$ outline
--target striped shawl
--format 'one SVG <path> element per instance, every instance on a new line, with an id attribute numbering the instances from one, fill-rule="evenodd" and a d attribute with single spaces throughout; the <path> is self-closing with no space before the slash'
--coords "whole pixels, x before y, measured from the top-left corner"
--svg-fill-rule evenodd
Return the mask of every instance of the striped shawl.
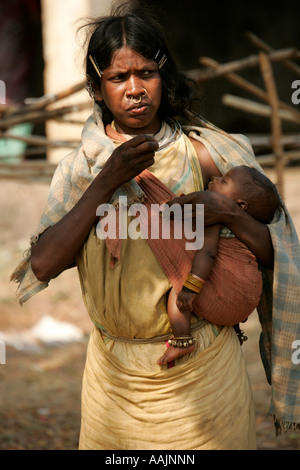
<path id="1" fill-rule="evenodd" d="M 279 217 L 268 225 L 275 253 L 274 271 L 263 270 L 263 293 L 257 310 L 261 324 L 260 352 L 268 380 L 272 388 L 270 412 L 275 421 L 278 433 L 290 428 L 300 428 L 300 365 L 293 361 L 293 343 L 300 340 L 300 252 L 297 234 L 287 209 L 285 207 Z M 51 185 L 47 204 L 39 225 L 31 240 L 31 244 L 35 244 L 42 232 L 59 221 L 76 203 L 105 163 L 115 147 L 111 140 L 105 134 L 99 108 L 96 106 L 93 114 L 87 121 L 82 134 L 82 143 L 78 148 L 59 163 Z M 202 142 L 207 148 L 222 174 L 235 166 L 245 164 L 262 170 L 255 159 L 252 149 L 245 137 L 230 135 L 202 119 L 201 127 L 191 126 L 184 129 L 186 133 Z M 37 280 L 31 269 L 29 248 L 24 258 L 10 278 L 20 284 L 17 293 L 21 304 L 48 285 Z M 121 187 L 117 195 L 126 194 L 130 203 L 142 201 L 143 195 L 135 180 Z M 185 192 L 183 187 L 179 192 Z"/>

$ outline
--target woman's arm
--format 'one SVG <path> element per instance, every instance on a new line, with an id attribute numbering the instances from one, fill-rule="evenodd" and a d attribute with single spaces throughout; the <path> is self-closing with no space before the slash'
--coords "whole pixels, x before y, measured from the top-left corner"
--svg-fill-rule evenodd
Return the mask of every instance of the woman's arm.
<path id="1" fill-rule="evenodd" d="M 169 205 L 177 203 L 180 204 L 204 204 L 204 214 L 206 226 L 219 223 L 226 226 L 251 250 L 258 260 L 259 264 L 268 268 L 273 269 L 274 263 L 274 251 L 269 230 L 265 225 L 259 222 L 240 208 L 235 202 L 230 199 L 215 192 L 202 191 L 204 192 L 196 192 L 180 198 L 175 198 Z M 203 144 L 193 139 L 191 139 L 197 153 L 201 167 L 203 176 L 204 188 L 206 188 L 208 183 L 212 176 L 219 176 L 220 173 L 208 151 Z"/>
<path id="2" fill-rule="evenodd" d="M 98 176 L 71 211 L 66 214 L 60 221 L 46 230 L 40 237 L 37 245 L 33 246 L 31 250 L 31 267 L 36 277 L 41 281 L 46 281 L 57 276 L 72 263 L 81 247 L 88 235 L 93 225 L 96 221 L 96 210 L 98 205 L 109 200 L 112 193 L 110 187 L 108 180 L 103 177 Z"/>
<path id="3" fill-rule="evenodd" d="M 273 269 L 274 261 L 274 252 L 270 234 L 267 226 L 259 222 L 240 208 L 235 202 L 228 198 L 215 192 L 205 191 L 199 191 L 172 200 L 167 203 L 170 206 L 174 204 L 192 204 L 195 208 L 197 204 L 204 204 L 204 222 L 206 226 L 219 223 L 228 227 L 253 253 L 256 257 L 259 264 L 268 268 Z"/>
<path id="4" fill-rule="evenodd" d="M 227 226 L 252 252 L 256 257 L 259 264 L 267 268 L 272 269 L 274 268 L 274 250 L 269 230 L 267 226 L 261 223 L 241 209 L 238 205 L 233 203 L 230 211 L 229 209 L 223 218 L 223 224 Z"/>
<path id="5" fill-rule="evenodd" d="M 154 163 L 154 154 L 158 147 L 157 142 L 151 136 L 140 135 L 123 144 L 114 151 L 103 169 L 97 176 L 72 210 L 68 213 L 56 224 L 45 231 L 41 236 L 36 246 L 32 247 L 31 262 L 32 269 L 36 277 L 41 281 L 47 281 L 60 273 L 70 265 L 81 248 L 97 218 L 96 214 L 97 208 L 100 204 L 108 202 L 116 189 L 125 182 L 130 180 Z"/>

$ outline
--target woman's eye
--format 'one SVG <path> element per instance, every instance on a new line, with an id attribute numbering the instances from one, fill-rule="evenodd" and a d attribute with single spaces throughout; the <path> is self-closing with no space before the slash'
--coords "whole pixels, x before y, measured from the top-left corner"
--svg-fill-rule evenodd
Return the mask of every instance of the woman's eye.
<path id="1" fill-rule="evenodd" d="M 122 74 L 118 74 L 120 75 L 116 75 L 111 78 L 111 80 L 116 81 L 122 81 L 124 79 L 124 75 Z"/>
<path id="2" fill-rule="evenodd" d="M 153 73 L 153 71 L 151 70 L 145 70 L 142 72 L 142 76 L 147 77 L 151 76 Z"/>

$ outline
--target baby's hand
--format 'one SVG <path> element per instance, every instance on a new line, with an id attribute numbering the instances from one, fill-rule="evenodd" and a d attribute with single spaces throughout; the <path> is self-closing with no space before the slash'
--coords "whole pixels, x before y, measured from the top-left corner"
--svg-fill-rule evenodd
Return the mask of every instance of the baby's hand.
<path id="1" fill-rule="evenodd" d="M 178 295 L 177 300 L 176 302 L 177 306 L 181 312 L 192 311 L 193 309 L 193 301 L 195 297 L 198 294 L 194 293 L 190 293 L 182 289 Z"/>

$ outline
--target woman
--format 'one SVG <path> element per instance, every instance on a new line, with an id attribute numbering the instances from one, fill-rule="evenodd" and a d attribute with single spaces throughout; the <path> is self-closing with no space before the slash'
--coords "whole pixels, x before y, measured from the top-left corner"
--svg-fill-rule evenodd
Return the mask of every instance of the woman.
<path id="1" fill-rule="evenodd" d="M 207 322 L 193 319 L 193 333 L 197 341 L 194 353 L 179 359 L 174 367 L 169 369 L 156 365 L 156 360 L 164 351 L 170 328 L 166 308 L 166 295 L 172 285 L 146 240 L 126 237 L 114 244 L 96 237 L 97 208 L 108 202 L 118 208 L 120 195 L 127 196 L 128 206 L 144 200 L 145 195 L 134 178 L 146 169 L 177 195 L 191 193 L 190 200 L 205 203 L 206 223 L 223 223 L 252 250 L 261 264 L 271 268 L 273 264 L 273 249 L 268 228 L 249 216 L 230 200 L 215 193 L 198 192 L 205 189 L 211 177 L 220 175 L 226 168 L 240 164 L 257 165 L 248 144 L 241 138 L 237 140 L 214 128 L 191 128 L 189 138 L 174 121 L 165 122 L 189 106 L 190 87 L 177 70 L 160 28 L 142 12 L 130 9 L 124 13 L 117 12 L 110 17 L 97 20 L 92 26 L 86 57 L 87 85 L 96 102 L 94 112 L 84 127 L 81 146 L 59 164 L 51 186 L 47 207 L 32 241 L 31 256 L 16 271 L 13 277 L 21 282 L 19 293 L 22 302 L 46 286 L 49 281 L 75 262 L 79 273 L 84 301 L 94 325 L 90 339 L 83 382 L 80 449 L 255 449 L 255 428 L 252 395 L 238 339 L 231 327 L 217 328 Z"/>

